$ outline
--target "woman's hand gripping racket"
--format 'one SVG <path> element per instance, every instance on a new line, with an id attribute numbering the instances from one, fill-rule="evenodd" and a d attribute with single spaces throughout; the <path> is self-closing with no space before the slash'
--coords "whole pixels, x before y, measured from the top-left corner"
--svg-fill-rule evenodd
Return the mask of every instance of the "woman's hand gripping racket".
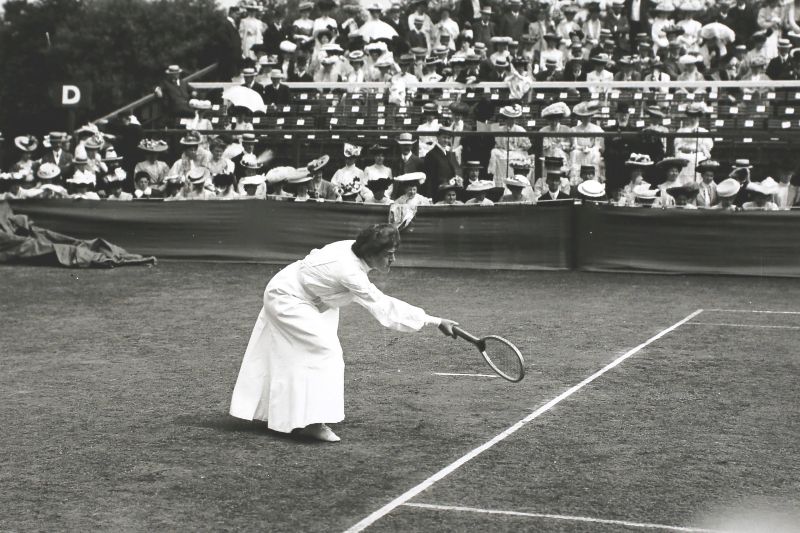
<path id="1" fill-rule="evenodd" d="M 518 348 L 513 344 L 504 338 L 494 335 L 478 338 L 457 326 L 452 326 L 452 330 L 455 335 L 475 345 L 491 368 L 501 377 L 512 382 L 520 382 L 524 376 L 524 360 Z"/>

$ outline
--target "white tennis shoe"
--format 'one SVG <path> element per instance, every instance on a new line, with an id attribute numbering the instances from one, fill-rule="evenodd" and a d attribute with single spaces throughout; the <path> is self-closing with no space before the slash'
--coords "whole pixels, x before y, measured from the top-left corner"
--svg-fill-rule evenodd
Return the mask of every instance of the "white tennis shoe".
<path id="1" fill-rule="evenodd" d="M 319 424 L 311 424 L 304 428 L 300 429 L 297 433 L 303 436 L 326 442 L 338 442 L 341 440 L 325 423 Z"/>

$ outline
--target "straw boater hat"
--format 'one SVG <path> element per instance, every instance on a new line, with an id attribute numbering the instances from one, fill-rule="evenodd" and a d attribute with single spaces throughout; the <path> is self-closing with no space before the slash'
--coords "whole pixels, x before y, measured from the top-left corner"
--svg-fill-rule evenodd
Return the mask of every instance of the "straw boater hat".
<path id="1" fill-rule="evenodd" d="M 268 75 L 270 79 L 282 79 L 285 77 L 283 72 L 281 70 L 277 69 L 272 69 L 269 73 Z"/>
<path id="2" fill-rule="evenodd" d="M 518 103 L 513 105 L 509 105 L 505 106 L 500 109 L 500 114 L 508 118 L 519 118 L 522 114 L 522 108 Z"/>
<path id="3" fill-rule="evenodd" d="M 396 143 L 400 145 L 412 145 L 416 142 L 411 133 L 402 133 L 397 137 Z"/>
<path id="4" fill-rule="evenodd" d="M 168 146 L 166 142 L 162 140 L 146 139 L 142 139 L 137 147 L 141 150 L 148 152 L 160 153 L 168 150 Z"/>
<path id="5" fill-rule="evenodd" d="M 636 198 L 642 200 L 654 200 L 658 195 L 660 191 L 658 188 L 651 188 L 650 184 L 646 182 L 643 182 L 633 188 L 633 193 Z"/>
<path id="6" fill-rule="evenodd" d="M 611 61 L 611 57 L 605 53 L 598 53 L 590 58 L 590 62 L 597 64 L 607 65 Z"/>
<path id="7" fill-rule="evenodd" d="M 104 144 L 102 137 L 96 135 L 86 140 L 84 147 L 88 150 L 99 150 L 103 148 Z"/>
<path id="8" fill-rule="evenodd" d="M 257 157 L 253 154 L 244 154 L 240 160 L 240 163 L 242 167 L 255 170 L 262 168 L 263 165 L 259 162 Z"/>
<path id="9" fill-rule="evenodd" d="M 497 201 L 502 197 L 505 192 L 505 187 L 496 187 L 493 181 L 489 180 L 479 180 L 474 182 L 469 183 L 465 191 L 466 195 L 469 197 L 474 197 L 481 193 L 485 193 L 488 198 L 493 201 Z"/>
<path id="10" fill-rule="evenodd" d="M 730 198 L 736 196 L 741 188 L 741 184 L 736 179 L 732 178 L 727 178 L 719 183 L 717 186 L 717 193 L 719 197 L 726 198 Z"/>
<path id="11" fill-rule="evenodd" d="M 776 181 L 770 177 L 766 177 L 763 181 L 759 182 L 751 182 L 747 185 L 746 189 L 749 191 L 768 196 L 776 194 L 779 190 L 779 187 Z"/>
<path id="12" fill-rule="evenodd" d="M 603 197 L 606 193 L 605 184 L 598 181 L 599 180 L 590 179 L 592 180 L 587 180 L 580 183 L 577 188 L 579 193 L 585 196 L 593 198 L 598 198 Z"/>
<path id="13" fill-rule="evenodd" d="M 495 45 L 510 45 L 513 39 L 511 37 L 507 36 L 493 36 L 495 37 L 491 37 L 490 42 Z"/>
<path id="14" fill-rule="evenodd" d="M 542 118 L 565 118 L 570 116 L 570 110 L 568 106 L 563 102 L 557 102 L 547 106 L 542 110 L 541 115 Z"/>
<path id="15" fill-rule="evenodd" d="M 172 75 L 176 74 L 180 74 L 183 71 L 181 67 L 177 65 L 169 65 L 167 69 L 165 70 L 165 74 Z"/>
<path id="16" fill-rule="evenodd" d="M 624 165 L 629 167 L 640 168 L 645 168 L 653 166 L 653 162 L 648 154 L 631 153 L 627 161 L 625 161 Z"/>
<path id="17" fill-rule="evenodd" d="M 15 146 L 20 150 L 24 152 L 31 152 L 35 151 L 38 147 L 38 142 L 36 138 L 32 135 L 24 135 L 15 137 L 14 142 Z"/>
<path id="18" fill-rule="evenodd" d="M 66 181 L 69 183 L 80 185 L 90 185 L 94 186 L 96 183 L 96 177 L 94 173 L 90 171 L 86 170 L 76 170 L 71 178 Z"/>
<path id="19" fill-rule="evenodd" d="M 308 163 L 307 167 L 311 173 L 318 173 L 326 166 L 330 159 L 329 155 L 322 155 L 320 158 L 315 159 Z"/>
<path id="20" fill-rule="evenodd" d="M 480 169 L 484 167 L 482 165 L 479 161 L 473 160 L 469 160 L 471 161 L 465 161 L 463 165 L 465 169 L 466 168 L 476 168 Z"/>
<path id="21" fill-rule="evenodd" d="M 187 177 L 188 181 L 193 184 L 199 184 L 204 182 L 207 178 L 208 170 L 204 167 L 194 167 L 188 172 Z"/>
<path id="22" fill-rule="evenodd" d="M 426 174 L 423 172 L 412 172 L 410 173 L 402 174 L 398 176 L 393 177 L 393 180 L 402 183 L 411 183 L 416 182 L 421 185 L 425 182 L 426 178 Z"/>
<path id="23" fill-rule="evenodd" d="M 181 145 L 186 146 L 198 146 L 201 141 L 200 135 L 196 132 L 190 131 L 183 137 L 179 141 Z"/>
<path id="24" fill-rule="evenodd" d="M 676 157 L 666 157 L 655 164 L 656 168 L 663 169 L 674 167 L 682 168 L 688 164 L 688 160 L 682 158 Z"/>
<path id="25" fill-rule="evenodd" d="M 347 54 L 347 59 L 351 62 L 361 62 L 363 63 L 365 55 L 363 51 L 358 50 L 354 50 Z"/>
<path id="26" fill-rule="evenodd" d="M 696 165 L 696 172 L 702 173 L 708 171 L 710 171 L 716 174 L 721 167 L 720 163 L 714 160 L 710 159 L 706 159 Z"/>
<path id="27" fill-rule="evenodd" d="M 248 185 L 253 186 L 257 186 L 261 185 L 265 183 L 266 179 L 264 175 L 255 175 L 251 176 L 247 176 L 242 178 L 239 182 L 243 187 Z"/>
<path id="28" fill-rule="evenodd" d="M 103 162 L 109 162 L 122 161 L 123 157 L 119 156 L 116 152 L 113 146 L 109 146 L 106 150 L 104 155 L 102 159 Z"/>
<path id="29" fill-rule="evenodd" d="M 746 178 L 750 176 L 750 169 L 753 167 L 748 159 L 737 159 L 734 163 L 733 167 L 729 175 L 730 178 L 740 178 L 738 177 Z"/>
<path id="30" fill-rule="evenodd" d="M 47 162 L 41 164 L 38 169 L 36 174 L 39 179 L 48 181 L 54 179 L 61 174 L 61 171 L 57 164 Z"/>
<path id="31" fill-rule="evenodd" d="M 573 107 L 572 112 L 575 115 L 581 117 L 586 117 L 593 116 L 599 111 L 598 107 L 598 103 L 595 101 L 585 101 L 577 104 Z"/>

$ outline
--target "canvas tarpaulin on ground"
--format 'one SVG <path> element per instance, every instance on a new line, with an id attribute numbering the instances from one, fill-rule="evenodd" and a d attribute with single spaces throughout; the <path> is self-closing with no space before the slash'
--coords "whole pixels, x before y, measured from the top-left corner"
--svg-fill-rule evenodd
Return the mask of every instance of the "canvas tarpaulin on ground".
<path id="1" fill-rule="evenodd" d="M 106 268 L 125 265 L 154 264 L 155 258 L 128 253 L 122 248 L 102 239 L 81 240 L 46 229 L 33 223 L 26 215 L 14 214 L 8 203 L 0 201 L 0 263 L 14 263 L 59 264 L 70 267 L 101 267 Z M 102 226 L 96 226 L 95 233 L 103 232 Z"/>

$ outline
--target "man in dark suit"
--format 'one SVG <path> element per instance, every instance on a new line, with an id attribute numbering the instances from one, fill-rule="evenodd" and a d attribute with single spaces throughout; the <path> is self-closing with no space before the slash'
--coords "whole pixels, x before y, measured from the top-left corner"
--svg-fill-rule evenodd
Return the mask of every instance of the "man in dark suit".
<path id="1" fill-rule="evenodd" d="M 546 177 L 547 190 L 544 191 L 537 201 L 567 200 L 573 197 L 572 195 L 564 192 L 561 188 L 563 173 L 560 171 L 548 171 Z"/>
<path id="2" fill-rule="evenodd" d="M 740 0 L 735 6 L 731 8 L 729 14 L 730 20 L 728 25 L 735 33 L 735 39 L 734 44 L 747 44 L 753 33 L 758 30 L 756 9 L 746 0 Z"/>
<path id="3" fill-rule="evenodd" d="M 510 0 L 508 4 L 508 11 L 501 16 L 498 27 L 499 34 L 503 36 L 509 36 L 515 41 L 519 41 L 522 35 L 528 33 L 528 29 L 530 22 L 525 15 L 521 13 L 522 4 L 522 0 Z"/>
<path id="4" fill-rule="evenodd" d="M 771 59 L 766 69 L 766 74 L 773 80 L 788 80 L 792 79 L 792 63 L 789 54 L 792 47 L 791 42 L 787 39 L 779 39 L 778 44 L 778 49 L 779 55 Z"/>
<path id="5" fill-rule="evenodd" d="M 280 43 L 288 39 L 288 33 L 286 25 L 283 19 L 283 7 L 277 5 L 269 16 L 269 22 L 267 22 L 267 28 L 262 35 L 263 43 L 266 53 L 272 55 L 280 55 Z"/>
<path id="6" fill-rule="evenodd" d="M 264 104 L 268 106 L 278 106 L 289 105 L 291 102 L 291 97 L 289 89 L 282 81 L 284 75 L 282 71 L 277 69 L 272 69 L 269 74 L 271 84 L 264 87 L 261 93 Z"/>
<path id="7" fill-rule="evenodd" d="M 414 153 L 413 146 L 415 142 L 410 133 L 402 133 L 396 141 L 400 148 L 401 152 L 401 156 L 396 165 L 393 165 L 392 171 L 394 176 L 415 172 L 419 172 L 424 171 L 424 162 Z"/>
<path id="8" fill-rule="evenodd" d="M 480 15 L 481 16 L 480 20 L 473 24 L 473 32 L 474 42 L 480 42 L 488 47 L 492 37 L 495 37 L 495 24 L 491 21 L 492 11 L 491 6 L 485 6 L 481 8 Z"/>
<path id="9" fill-rule="evenodd" d="M 163 99 L 166 112 L 170 119 L 174 121 L 182 117 L 193 117 L 194 111 L 189 105 L 190 95 L 188 84 L 182 81 L 180 77 L 182 70 L 178 65 L 170 65 L 165 72 L 167 78 L 154 90 L 157 97 Z"/>
<path id="10" fill-rule="evenodd" d="M 441 200 L 439 189 L 441 185 L 447 183 L 458 174 L 459 166 L 453 152 L 447 149 L 450 144 L 452 136 L 452 130 L 445 127 L 440 127 L 437 137 L 436 143 L 433 147 L 426 155 L 424 159 L 424 171 L 426 175 L 426 180 L 422 187 L 422 194 L 436 201 Z"/>
<path id="11" fill-rule="evenodd" d="M 65 179 L 71 176 L 72 161 L 73 157 L 65 148 L 64 145 L 68 139 L 66 133 L 62 132 L 50 132 L 48 138 L 50 145 L 50 149 L 44 152 L 41 158 L 41 163 L 52 163 L 58 166 L 61 171 L 60 175 L 61 179 Z"/>
<path id="12" fill-rule="evenodd" d="M 624 7 L 624 11 L 629 23 L 629 39 L 631 43 L 636 43 L 636 34 L 643 33 L 650 34 L 650 26 L 648 21 L 649 17 L 649 11 L 651 4 L 651 0 L 625 0 Z"/>

